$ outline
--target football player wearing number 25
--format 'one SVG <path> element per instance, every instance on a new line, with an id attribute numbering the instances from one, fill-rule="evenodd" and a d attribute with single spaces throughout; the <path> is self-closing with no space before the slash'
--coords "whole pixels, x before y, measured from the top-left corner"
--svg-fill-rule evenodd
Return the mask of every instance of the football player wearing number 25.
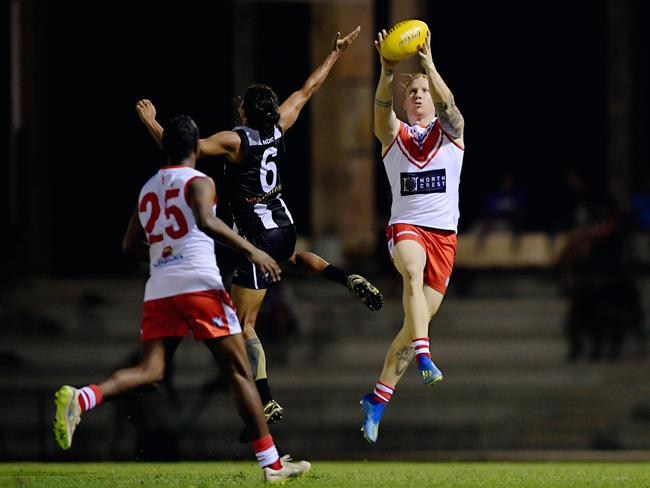
<path id="1" fill-rule="evenodd" d="M 190 117 L 182 115 L 171 119 L 161 143 L 167 157 L 167 163 L 143 186 L 123 240 L 124 252 L 143 251 L 145 236 L 148 246 L 150 273 L 145 289 L 141 330 L 141 357 L 138 366 L 116 371 L 105 381 L 78 389 L 67 385 L 61 387 L 55 394 L 56 413 L 54 431 L 56 440 L 63 449 L 70 448 L 74 433 L 83 413 L 101 404 L 104 399 L 120 395 L 140 386 L 160 381 L 163 377 L 167 363 L 181 341 L 191 330 L 195 339 L 203 341 L 213 355 L 221 371 L 230 381 L 238 413 L 252 435 L 253 447 L 266 481 L 282 480 L 303 475 L 310 467 L 308 462 L 290 463 L 286 457 L 280 458 L 269 431 L 248 364 L 241 328 L 232 301 L 224 288 L 213 250 L 214 238 L 242 252 L 253 263 L 270 275 L 272 281 L 280 279 L 281 269 L 274 259 L 231 230 L 226 224 L 215 216 L 215 186 L 213 180 L 195 169 L 199 137 L 198 127 Z"/>

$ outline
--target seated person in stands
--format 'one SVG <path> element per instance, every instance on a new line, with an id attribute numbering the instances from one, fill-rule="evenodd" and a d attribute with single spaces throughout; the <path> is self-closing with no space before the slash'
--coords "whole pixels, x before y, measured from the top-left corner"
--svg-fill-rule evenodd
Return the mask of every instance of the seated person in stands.
<path id="1" fill-rule="evenodd" d="M 480 233 L 488 233 L 494 231 L 503 231 L 516 232 L 520 230 L 523 222 L 527 200 L 527 196 L 525 190 L 517 185 L 514 176 L 508 172 L 502 178 L 498 188 L 485 199 L 484 206 L 484 213 L 478 224 L 478 229 Z"/>

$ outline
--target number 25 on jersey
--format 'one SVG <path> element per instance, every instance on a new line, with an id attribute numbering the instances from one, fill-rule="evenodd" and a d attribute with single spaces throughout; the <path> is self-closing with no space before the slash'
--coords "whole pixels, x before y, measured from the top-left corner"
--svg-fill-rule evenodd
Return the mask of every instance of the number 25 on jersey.
<path id="1" fill-rule="evenodd" d="M 180 207 L 174 204 L 174 200 L 178 198 L 180 193 L 180 189 L 169 189 L 165 191 L 164 214 L 169 223 L 163 230 L 171 239 L 179 239 L 188 233 L 188 226 L 187 221 Z M 161 214 L 161 206 L 157 195 L 153 192 L 149 192 L 144 195 L 141 200 L 139 206 L 139 211 L 141 214 L 149 212 L 149 216 L 143 227 L 150 245 L 162 241 L 163 237 L 162 233 L 156 234 L 152 233 Z"/>

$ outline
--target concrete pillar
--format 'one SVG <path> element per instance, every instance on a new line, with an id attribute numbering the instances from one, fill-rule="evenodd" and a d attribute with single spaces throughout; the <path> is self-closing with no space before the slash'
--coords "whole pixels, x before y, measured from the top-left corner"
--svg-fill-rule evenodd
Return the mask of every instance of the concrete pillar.
<path id="1" fill-rule="evenodd" d="M 607 5 L 608 41 L 608 119 L 609 135 L 607 180 L 611 185 L 610 189 L 623 207 L 627 206 L 631 188 L 632 179 L 634 179 L 631 152 L 631 124 L 632 68 L 631 49 L 629 36 L 630 28 L 630 6 L 628 2 L 619 0 L 608 0 Z"/>
<path id="2" fill-rule="evenodd" d="M 314 68 L 323 60 L 331 48 L 337 30 L 344 36 L 359 25 L 363 28 L 358 38 L 333 68 L 328 78 L 311 102 L 312 225 L 315 249 L 322 248 L 325 243 L 330 244 L 326 258 L 334 260 L 338 257 L 331 254 L 339 244 L 345 256 L 368 255 L 373 251 L 375 234 L 374 175 L 376 158 L 372 126 L 372 104 L 374 89 L 374 76 L 375 50 L 372 42 L 374 34 L 374 2 L 370 0 L 355 0 L 347 2 L 312 2 L 311 7 L 311 60 Z"/>
<path id="3" fill-rule="evenodd" d="M 35 0 L 12 0 L 9 7 L 10 51 L 10 127 L 8 168 L 6 182 L 8 197 L 9 230 L 6 235 L 11 236 L 10 253 L 13 258 L 7 261 L 10 277 L 19 279 L 32 275 L 49 273 L 51 265 L 51 234 L 54 217 L 51 210 L 49 168 L 48 132 L 46 112 L 47 106 L 47 85 L 37 75 L 47 63 L 47 43 L 38 28 L 47 16 L 47 8 Z"/>
<path id="4" fill-rule="evenodd" d="M 255 38 L 255 34 L 252 20 L 255 14 L 255 4 L 251 2 L 234 2 L 232 16 L 230 20 L 233 24 L 232 30 L 233 36 L 233 46 L 236 46 L 236 67 L 231 70 L 232 76 L 232 85 L 234 96 L 242 96 L 247 86 L 255 80 L 255 75 L 253 63 L 250 60 L 254 59 L 254 43 L 262 41 Z M 232 111 L 235 124 L 239 122 L 238 116 L 235 110 Z"/>

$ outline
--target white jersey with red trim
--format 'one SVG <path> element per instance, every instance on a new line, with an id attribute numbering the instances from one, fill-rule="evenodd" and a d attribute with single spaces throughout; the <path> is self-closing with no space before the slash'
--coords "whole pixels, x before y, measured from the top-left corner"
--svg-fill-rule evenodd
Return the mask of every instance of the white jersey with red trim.
<path id="1" fill-rule="evenodd" d="M 162 167 L 143 187 L 139 195 L 138 206 L 140 222 L 145 231 L 150 247 L 150 276 L 146 284 L 144 300 L 147 301 L 192 292 L 225 289 L 216 262 L 213 239 L 198 229 L 188 198 L 188 185 L 193 179 L 207 177 L 204 173 L 184 165 Z"/>
<path id="2" fill-rule="evenodd" d="M 384 165 L 391 186 L 392 198 L 390 225 L 397 223 L 405 223 L 425 227 L 456 231 L 459 217 L 458 192 L 464 151 L 443 132 L 437 117 L 426 128 L 417 125 L 411 126 L 401 121 L 398 135 L 383 156 Z"/>

